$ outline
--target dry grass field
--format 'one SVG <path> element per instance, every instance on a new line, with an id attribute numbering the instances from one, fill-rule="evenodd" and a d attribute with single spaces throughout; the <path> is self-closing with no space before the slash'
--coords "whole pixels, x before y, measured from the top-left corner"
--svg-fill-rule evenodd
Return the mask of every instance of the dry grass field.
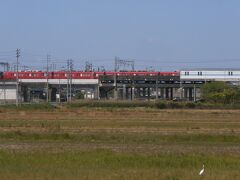
<path id="1" fill-rule="evenodd" d="M 187 179 L 205 179 L 228 180 L 240 179 L 240 110 L 193 110 L 189 109 L 169 110 L 160 110 L 147 108 L 71 108 L 62 107 L 54 110 L 24 110 L 4 109 L 0 110 L 0 179 L 124 179 L 166 179 L 170 180 Z M 198 175 L 203 163 L 205 164 L 205 172 L 203 176 Z"/>

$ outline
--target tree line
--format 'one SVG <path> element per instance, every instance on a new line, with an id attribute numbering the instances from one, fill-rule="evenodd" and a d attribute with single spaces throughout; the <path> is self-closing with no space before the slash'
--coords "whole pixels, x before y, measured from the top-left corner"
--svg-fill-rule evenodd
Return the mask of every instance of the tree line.
<path id="1" fill-rule="evenodd" d="M 231 104 L 240 103 L 240 88 L 239 86 L 235 86 L 232 84 L 224 82 L 213 82 L 205 84 L 202 88 L 202 97 L 205 101 L 215 103 Z"/>

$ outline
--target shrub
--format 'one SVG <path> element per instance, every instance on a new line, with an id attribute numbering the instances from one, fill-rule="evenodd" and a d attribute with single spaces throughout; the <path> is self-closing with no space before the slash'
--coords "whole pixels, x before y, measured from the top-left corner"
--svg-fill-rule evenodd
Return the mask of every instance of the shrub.
<path id="1" fill-rule="evenodd" d="M 170 102 L 169 104 L 168 102 L 168 107 L 174 109 L 183 108 L 183 104 L 181 103 L 174 102 Z"/>
<path id="2" fill-rule="evenodd" d="M 166 103 L 164 102 L 156 102 L 155 105 L 156 108 L 161 109 L 166 109 L 167 107 Z"/>
<path id="3" fill-rule="evenodd" d="M 188 102 L 184 105 L 188 108 L 192 108 L 191 109 L 196 107 L 196 104 L 192 102 Z"/>

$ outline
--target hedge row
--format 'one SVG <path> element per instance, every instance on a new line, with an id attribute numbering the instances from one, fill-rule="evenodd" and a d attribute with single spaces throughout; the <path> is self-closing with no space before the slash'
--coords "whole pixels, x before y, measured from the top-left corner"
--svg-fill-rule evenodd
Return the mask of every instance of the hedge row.
<path id="1" fill-rule="evenodd" d="M 70 103 L 66 106 L 70 108 L 87 107 L 106 108 L 130 108 L 143 107 L 148 108 L 167 109 L 240 109 L 240 104 L 228 104 L 228 105 L 212 103 L 203 103 L 197 102 L 199 103 L 189 102 L 183 102 L 163 101 L 158 101 L 154 102 L 148 101 L 150 102 L 142 101 L 83 101 L 81 102 Z"/>

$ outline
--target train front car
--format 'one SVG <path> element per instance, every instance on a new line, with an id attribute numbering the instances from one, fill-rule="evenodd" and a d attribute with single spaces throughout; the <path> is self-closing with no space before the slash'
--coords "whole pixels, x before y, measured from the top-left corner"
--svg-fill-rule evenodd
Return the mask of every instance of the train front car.
<path id="1" fill-rule="evenodd" d="M 3 75 L 3 79 L 6 80 L 12 80 L 16 79 L 16 73 L 11 71 L 6 71 L 8 72 L 4 72 Z"/>

